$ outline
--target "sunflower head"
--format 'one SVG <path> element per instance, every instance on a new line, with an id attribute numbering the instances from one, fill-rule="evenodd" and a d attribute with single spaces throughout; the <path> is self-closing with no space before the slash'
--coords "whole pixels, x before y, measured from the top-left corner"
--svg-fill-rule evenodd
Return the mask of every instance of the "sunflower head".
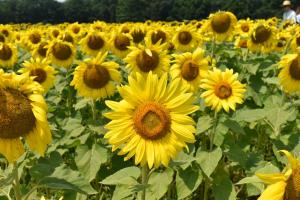
<path id="1" fill-rule="evenodd" d="M 104 33 L 100 32 L 92 31 L 83 38 L 80 42 L 82 50 L 85 54 L 93 56 L 97 56 L 98 53 L 105 50 L 107 45 L 107 40 Z"/>
<path id="2" fill-rule="evenodd" d="M 113 53 L 122 58 L 126 56 L 129 52 L 129 48 L 127 48 L 131 45 L 131 41 L 132 39 L 130 34 L 121 33 L 119 32 L 115 32 L 113 35 L 113 36 L 110 41 L 111 49 Z"/>
<path id="3" fill-rule="evenodd" d="M 172 42 L 174 45 L 175 49 L 179 50 L 180 51 L 188 51 L 192 50 L 197 46 L 200 39 L 200 37 L 194 28 L 190 26 L 182 25 L 184 26 L 179 27 L 179 28 L 173 38 Z"/>
<path id="4" fill-rule="evenodd" d="M 44 47 L 48 48 L 47 55 L 47 57 L 49 57 L 52 63 L 58 65 L 58 66 L 69 67 L 73 62 L 73 60 L 75 56 L 75 51 L 76 51 L 72 45 L 68 42 L 66 42 L 59 40 L 54 40 L 47 46 Z"/>
<path id="5" fill-rule="evenodd" d="M 17 50 L 16 46 L 10 43 L 0 43 L 0 66 L 5 67 L 10 67 L 14 66 L 17 61 Z"/>

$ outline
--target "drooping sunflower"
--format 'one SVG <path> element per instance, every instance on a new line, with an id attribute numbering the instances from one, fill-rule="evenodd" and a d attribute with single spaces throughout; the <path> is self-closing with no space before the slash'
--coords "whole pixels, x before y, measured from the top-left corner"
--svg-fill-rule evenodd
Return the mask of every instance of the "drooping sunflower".
<path id="1" fill-rule="evenodd" d="M 53 40 L 46 46 L 44 46 L 48 49 L 47 52 L 47 58 L 49 58 L 52 64 L 67 68 L 72 64 L 75 57 L 76 49 L 70 43 L 59 40 Z"/>
<path id="2" fill-rule="evenodd" d="M 289 93 L 292 93 L 300 91 L 300 55 L 298 54 L 286 54 L 288 55 L 284 55 L 279 62 L 279 68 L 281 68 L 281 70 L 278 76 L 280 80 L 280 83 L 285 91 Z"/>
<path id="3" fill-rule="evenodd" d="M 130 51 L 128 47 L 131 46 L 131 41 L 132 39 L 130 34 L 127 34 L 119 32 L 114 32 L 112 35 L 111 39 L 109 40 L 110 48 L 113 54 L 114 54 L 121 58 L 124 58 Z"/>
<path id="4" fill-rule="evenodd" d="M 81 49 L 85 54 L 92 56 L 96 56 L 100 51 L 104 52 L 107 50 L 108 46 L 108 41 L 104 32 L 95 31 L 91 31 L 80 41 Z"/>
<path id="5" fill-rule="evenodd" d="M 43 59 L 43 60 L 39 58 L 33 59 L 35 58 L 31 58 L 29 61 L 25 61 L 23 64 L 24 67 L 19 70 L 19 72 L 27 76 L 31 76 L 35 78 L 33 80 L 37 82 L 43 86 L 45 94 L 54 84 L 56 70 L 48 64 L 50 64 L 50 63 L 47 59 Z"/>
<path id="6" fill-rule="evenodd" d="M 141 45 L 141 44 L 137 47 L 133 46 L 129 47 L 131 51 L 124 59 L 124 61 L 128 63 L 126 66 L 131 72 L 138 72 L 144 74 L 145 74 L 151 71 L 155 74 L 161 75 L 165 72 L 168 72 L 169 68 L 170 57 L 171 56 L 167 55 L 167 50 L 164 50 L 166 44 L 158 44 L 160 43 L 153 44 L 149 38 L 145 38 L 145 46 Z"/>
<path id="7" fill-rule="evenodd" d="M 51 134 L 47 119 L 47 106 L 42 95 L 43 89 L 39 84 L 27 76 L 13 74 L 6 74 L 0 70 L 0 153 L 6 157 L 9 162 L 15 162 L 25 151 L 20 138 L 25 138 L 28 145 L 31 150 L 35 151 L 42 156 L 43 156 L 47 146 L 51 141 Z"/>
<path id="8" fill-rule="evenodd" d="M 16 64 L 18 57 L 18 53 L 17 49 L 15 45 L 10 43 L 0 43 L 0 67 L 12 67 Z"/>
<path id="9" fill-rule="evenodd" d="M 195 49 L 199 44 L 200 40 L 200 36 L 197 32 L 196 29 L 191 26 L 183 25 L 182 26 L 178 28 L 178 29 L 174 35 L 172 41 L 176 50 L 185 52 L 186 51 L 190 51 Z"/>
<path id="10" fill-rule="evenodd" d="M 192 93 L 187 93 L 185 87 L 181 85 L 179 79 L 174 80 L 168 84 L 167 81 L 167 74 L 162 75 L 160 79 L 151 72 L 144 76 L 138 73 L 128 76 L 129 85 L 118 87 L 119 92 L 123 98 L 120 102 L 110 101 L 104 103 L 114 111 L 105 114 L 106 117 L 112 120 L 105 127 L 108 131 L 105 135 L 111 145 L 113 151 L 120 147 L 119 155 L 126 155 L 124 160 L 128 160 L 135 155 L 135 165 L 139 164 L 143 166 L 147 164 L 149 168 L 158 167 L 161 165 L 168 166 L 170 159 L 174 158 L 179 151 L 186 147 L 186 143 L 191 143 L 195 142 L 195 122 L 188 115 L 196 111 L 199 107 L 192 104 L 194 100 Z"/>
<path id="11" fill-rule="evenodd" d="M 281 150 L 280 152 L 282 152 L 287 158 L 289 162 L 289 167 L 288 167 L 281 173 L 270 174 L 266 174 L 256 173 L 257 178 L 258 177 L 264 182 L 269 185 L 261 195 L 258 199 L 259 200 L 271 200 L 269 199 L 278 200 L 296 200 L 300 199 L 300 189 L 299 185 L 300 175 L 299 170 L 300 172 L 300 163 L 296 158 L 295 159 L 291 153 L 285 150 Z"/>
<path id="12" fill-rule="evenodd" d="M 217 42 L 221 42 L 232 39 L 233 33 L 237 22 L 237 18 L 236 17 L 233 13 L 229 12 L 221 11 L 210 15 L 209 18 L 209 19 L 206 23 L 204 30 L 212 33 L 213 37 L 213 39 L 217 41 Z"/>
<path id="13" fill-rule="evenodd" d="M 173 80 L 174 79 L 179 78 L 182 82 L 182 83 L 187 85 L 188 88 L 192 91 L 197 91 L 199 87 L 199 85 L 203 76 L 209 68 L 208 61 L 204 56 L 204 52 L 202 49 L 198 48 L 192 53 L 188 52 L 182 54 L 174 55 L 175 59 L 174 63 L 171 67 L 170 73 Z"/>
<path id="14" fill-rule="evenodd" d="M 107 52 L 103 53 L 104 54 L 99 53 L 95 58 L 83 61 L 76 68 L 74 72 L 74 76 L 70 86 L 74 86 L 80 96 L 83 96 L 88 98 L 97 99 L 103 99 L 113 95 L 115 91 L 115 84 L 121 82 L 121 76 L 118 70 L 119 66 L 117 63 L 111 61 L 107 62 L 104 61 L 107 55 Z"/>
<path id="15" fill-rule="evenodd" d="M 244 93 L 246 90 L 245 85 L 240 83 L 237 79 L 238 75 L 237 73 L 234 74 L 232 68 L 231 70 L 227 69 L 223 72 L 217 68 L 213 68 L 213 70 L 206 73 L 203 78 L 200 87 L 206 90 L 201 95 L 202 99 L 203 97 L 206 105 L 212 107 L 212 109 L 218 112 L 223 108 L 228 113 L 230 109 L 235 110 L 237 104 L 243 104 Z"/>
<path id="16" fill-rule="evenodd" d="M 253 52 L 260 52 L 267 53 L 273 50 L 276 39 L 276 32 L 274 28 L 275 27 L 270 26 L 264 21 L 259 21 L 253 28 L 250 33 L 248 41 L 248 49 Z"/>

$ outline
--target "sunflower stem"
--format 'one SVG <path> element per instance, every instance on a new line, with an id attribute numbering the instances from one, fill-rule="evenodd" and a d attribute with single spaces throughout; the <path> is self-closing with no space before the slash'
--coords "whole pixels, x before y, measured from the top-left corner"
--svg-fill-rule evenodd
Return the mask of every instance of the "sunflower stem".
<path id="1" fill-rule="evenodd" d="M 214 57 L 215 45 L 215 38 L 213 38 L 211 45 L 211 59 L 215 58 Z"/>
<path id="2" fill-rule="evenodd" d="M 94 123 L 96 120 L 96 113 L 97 115 L 96 110 L 96 101 L 94 100 L 93 99 L 91 103 L 92 115 Z"/>
<path id="3" fill-rule="evenodd" d="M 15 198 L 17 200 L 22 200 L 22 198 L 20 188 L 19 177 L 18 170 L 18 166 L 16 162 L 14 163 L 14 167 L 16 170 L 14 174 L 15 177 L 14 178 L 13 184 L 12 184 L 14 192 Z"/>
<path id="4" fill-rule="evenodd" d="M 214 114 L 213 123 L 212 131 L 210 133 L 209 137 L 210 143 L 209 141 L 210 146 L 209 147 L 209 151 L 212 151 L 213 150 L 213 146 L 214 138 L 216 130 L 217 122 L 218 118 L 217 120 L 217 113 L 215 110 Z"/>
<path id="5" fill-rule="evenodd" d="M 146 200 L 146 186 L 148 182 L 149 169 L 147 164 L 143 165 L 145 166 L 142 166 L 141 170 L 142 174 L 142 183 L 144 187 L 144 188 L 142 192 L 142 200 Z"/>

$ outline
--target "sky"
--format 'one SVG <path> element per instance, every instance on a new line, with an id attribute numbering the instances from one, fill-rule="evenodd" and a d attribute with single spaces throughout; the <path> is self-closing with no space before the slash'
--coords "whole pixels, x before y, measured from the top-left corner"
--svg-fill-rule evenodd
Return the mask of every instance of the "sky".
<path id="1" fill-rule="evenodd" d="M 55 0 L 59 2 L 64 2 L 66 0 Z"/>

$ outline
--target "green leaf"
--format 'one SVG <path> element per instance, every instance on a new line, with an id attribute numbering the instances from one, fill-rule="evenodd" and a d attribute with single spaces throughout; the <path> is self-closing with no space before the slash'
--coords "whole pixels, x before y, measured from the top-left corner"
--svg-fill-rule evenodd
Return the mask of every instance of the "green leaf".
<path id="1" fill-rule="evenodd" d="M 117 185 L 114 191 L 113 195 L 112 200 L 127 200 L 132 199 L 133 193 L 132 189 L 126 185 Z"/>
<path id="2" fill-rule="evenodd" d="M 153 172 L 150 177 L 148 183 L 150 186 L 146 191 L 146 199 L 149 200 L 155 200 L 160 199 L 164 196 L 167 191 L 169 186 L 173 179 L 173 171 L 171 168 L 167 168 L 164 172 L 160 173 L 157 172 Z"/>
<path id="3" fill-rule="evenodd" d="M 137 179 L 140 175 L 140 169 L 137 167 L 128 167 L 123 169 L 122 169 L 104 179 L 101 183 L 107 185 L 131 185 L 135 184 Z"/>
<path id="4" fill-rule="evenodd" d="M 200 166 L 204 173 L 209 177 L 214 171 L 218 164 L 218 163 L 222 157 L 222 152 L 221 148 L 217 147 L 219 148 L 217 148 L 211 152 L 199 151 L 197 153 L 197 162 Z"/>
<path id="5" fill-rule="evenodd" d="M 100 168 L 101 164 L 106 163 L 107 161 L 107 149 L 106 149 L 98 144 L 94 144 L 91 149 L 89 146 L 85 145 L 78 146 L 76 150 L 77 156 L 75 157 L 75 161 L 78 168 L 81 173 L 84 174 L 86 178 L 90 181 L 91 181 L 95 178 L 97 173 Z"/>
<path id="6" fill-rule="evenodd" d="M 212 188 L 213 195 L 215 200 L 236 200 L 236 192 L 234 186 L 231 181 L 227 172 L 223 170 L 225 169 L 219 169 L 216 173 L 214 178 L 214 182 Z"/>
<path id="7" fill-rule="evenodd" d="M 199 117 L 198 120 L 197 124 L 196 135 L 198 135 L 206 131 L 212 126 L 213 122 L 213 121 L 210 116 L 201 116 L 203 117 Z"/>
<path id="8" fill-rule="evenodd" d="M 191 195 L 198 187 L 201 183 L 203 178 L 202 175 L 198 169 L 195 169 L 190 166 L 185 170 L 179 169 L 176 178 L 176 185 L 177 195 L 178 199 L 183 199 Z"/>
<path id="9" fill-rule="evenodd" d="M 235 115 L 234 118 L 234 120 L 238 121 L 253 122 L 263 119 L 266 115 L 266 113 L 264 109 L 252 109 L 250 110 L 238 110 Z"/>

